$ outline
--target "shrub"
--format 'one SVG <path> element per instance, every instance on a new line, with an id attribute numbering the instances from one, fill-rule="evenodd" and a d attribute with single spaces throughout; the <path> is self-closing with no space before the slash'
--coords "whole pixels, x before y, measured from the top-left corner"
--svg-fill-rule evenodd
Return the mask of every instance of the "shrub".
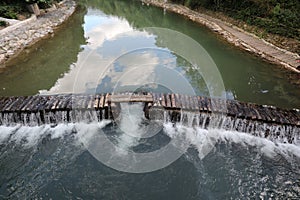
<path id="1" fill-rule="evenodd" d="M 20 8 L 16 6 L 0 5 L 0 16 L 5 17 L 3 18 L 17 19 L 17 14 L 20 9 Z"/>
<path id="2" fill-rule="evenodd" d="M 3 21 L 0 21 L 0 25 L 1 27 L 5 27 L 8 26 L 7 22 Z"/>
<path id="3" fill-rule="evenodd" d="M 295 38 L 296 39 L 300 39 L 300 5 L 299 0 L 169 0 L 176 3 L 180 3 L 193 9 L 197 9 L 199 7 L 215 11 L 220 11 L 227 15 L 231 17 L 245 22 L 251 25 L 254 25 L 264 29 L 268 32 L 278 34 L 287 37 Z"/>

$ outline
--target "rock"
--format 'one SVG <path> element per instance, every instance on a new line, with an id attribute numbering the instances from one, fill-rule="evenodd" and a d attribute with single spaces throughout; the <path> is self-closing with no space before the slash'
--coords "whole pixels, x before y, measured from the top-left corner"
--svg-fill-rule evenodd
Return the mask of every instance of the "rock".
<path id="1" fill-rule="evenodd" d="M 10 41 L 8 47 L 9 45 L 9 49 L 11 49 L 15 47 L 16 46 L 16 42 L 14 41 Z"/>
<path id="2" fill-rule="evenodd" d="M 24 33 L 20 35 L 20 38 L 25 40 L 26 39 L 28 38 L 27 34 Z"/>
<path id="3" fill-rule="evenodd" d="M 29 30 L 28 32 L 28 36 L 29 36 L 33 35 L 36 31 L 37 30 Z"/>
<path id="4" fill-rule="evenodd" d="M 4 60 L 5 59 L 5 55 L 4 54 L 0 54 L 0 61 Z"/>
<path id="5" fill-rule="evenodd" d="M 14 54 L 14 51 L 12 50 L 8 50 L 7 52 L 7 56 L 8 55 L 10 56 Z"/>
<path id="6" fill-rule="evenodd" d="M 41 34 L 40 33 L 36 33 L 33 35 L 37 38 L 41 37 Z"/>
<path id="7" fill-rule="evenodd" d="M 46 8 L 46 12 L 52 12 L 58 9 L 57 8 L 54 3 L 53 6 L 47 9 Z"/>
<path id="8" fill-rule="evenodd" d="M 0 60 L 11 57 L 18 49 L 22 49 L 25 46 L 29 45 L 50 33 L 53 37 L 53 28 L 60 24 L 72 14 L 75 10 L 74 2 L 71 2 L 73 6 L 71 7 L 69 6 L 67 7 L 62 4 L 62 7 L 58 9 L 55 5 L 48 9 L 48 12 L 52 12 L 41 17 L 28 19 L 28 21 L 20 26 L 18 26 L 14 29 L 12 31 L 6 32 L 0 37 Z"/>

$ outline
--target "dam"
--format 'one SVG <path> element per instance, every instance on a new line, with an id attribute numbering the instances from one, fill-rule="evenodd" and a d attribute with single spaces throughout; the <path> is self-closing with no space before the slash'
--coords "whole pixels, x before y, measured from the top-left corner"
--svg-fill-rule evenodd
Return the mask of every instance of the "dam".
<path id="1" fill-rule="evenodd" d="M 293 143 L 297 144 L 300 139 L 300 111 L 297 109 L 283 109 L 272 106 L 241 102 L 239 101 L 205 97 L 203 96 L 193 96 L 178 94 L 151 93 L 145 92 L 133 93 L 127 92 L 114 94 L 109 93 L 88 95 L 89 94 L 71 94 L 43 95 L 12 97 L 2 97 L 0 100 L 0 125 L 4 125 L 9 126 L 16 123 L 25 125 L 34 126 L 45 124 L 50 124 L 83 122 L 89 122 L 105 120 L 117 120 L 121 111 L 121 104 L 133 104 L 137 103 L 142 104 L 141 109 L 143 109 L 145 120 L 161 120 L 165 122 L 182 123 L 186 125 L 206 128 L 213 128 L 245 132 L 256 136 L 263 137 L 286 143 Z"/>

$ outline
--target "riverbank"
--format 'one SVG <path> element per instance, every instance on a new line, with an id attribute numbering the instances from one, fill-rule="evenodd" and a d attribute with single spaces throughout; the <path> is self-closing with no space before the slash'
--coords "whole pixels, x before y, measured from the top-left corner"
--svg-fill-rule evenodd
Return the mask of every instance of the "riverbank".
<path id="1" fill-rule="evenodd" d="M 34 44 L 38 41 L 54 33 L 54 30 L 66 20 L 74 13 L 76 7 L 76 3 L 71 0 L 66 0 L 58 4 L 57 9 L 51 11 L 41 16 L 37 17 L 34 15 L 28 19 L 18 22 L 1 30 L 0 31 L 0 68 L 5 67 L 5 63 L 9 60 L 16 56 L 24 49 Z"/>
<path id="2" fill-rule="evenodd" d="M 297 54 L 278 47 L 268 42 L 231 24 L 225 22 L 219 19 L 214 18 L 205 14 L 194 11 L 184 6 L 165 2 L 158 0 L 142 0 L 144 3 L 153 5 L 164 9 L 168 11 L 173 12 L 185 16 L 191 20 L 206 26 L 215 32 L 219 34 L 224 38 L 230 43 L 254 54 L 272 63 L 278 64 L 289 70 L 300 73 L 300 69 L 297 69 L 299 63 L 296 62 L 296 58 L 300 56 Z"/>

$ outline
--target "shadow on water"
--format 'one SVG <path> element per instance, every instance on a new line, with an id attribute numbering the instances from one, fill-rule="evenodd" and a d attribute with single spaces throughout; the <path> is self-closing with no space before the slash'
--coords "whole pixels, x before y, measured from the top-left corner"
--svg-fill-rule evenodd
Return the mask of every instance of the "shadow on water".
<path id="1" fill-rule="evenodd" d="M 48 36 L 51 37 L 40 41 L 22 52 L 17 58 L 7 63 L 6 68 L 0 71 L 0 96 L 25 95 L 34 95 L 40 90 L 50 89 L 55 84 L 56 80 L 64 75 L 64 73 L 70 70 L 70 65 L 76 62 L 78 53 L 81 51 L 81 45 L 85 45 L 84 31 L 82 25 L 86 11 L 83 7 L 76 10 L 76 11 L 67 22 L 62 25 L 57 31 L 56 29 L 54 36 Z"/>

